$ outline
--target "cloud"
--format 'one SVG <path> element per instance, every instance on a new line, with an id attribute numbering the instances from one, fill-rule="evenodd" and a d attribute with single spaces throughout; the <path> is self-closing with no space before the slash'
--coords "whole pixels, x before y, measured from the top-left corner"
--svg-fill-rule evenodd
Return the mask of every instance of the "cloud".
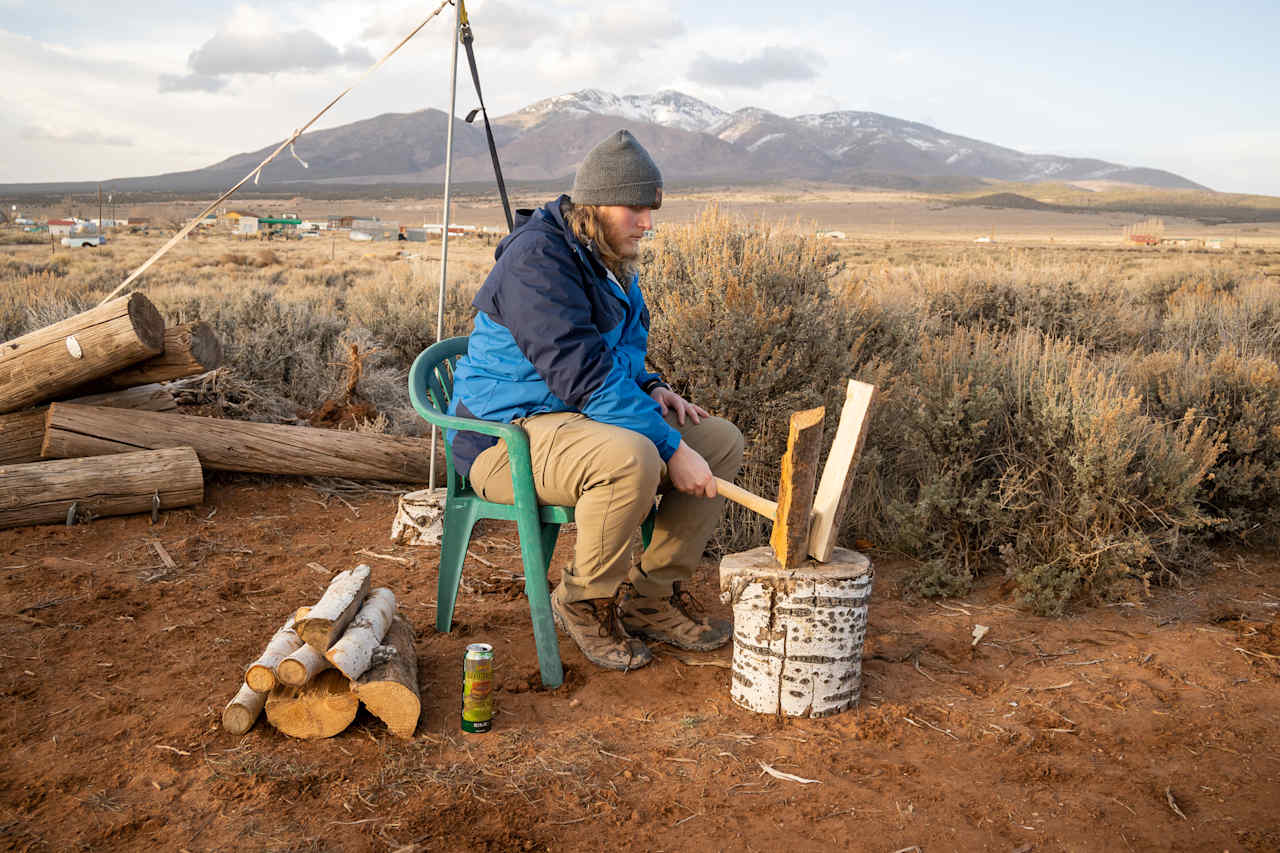
<path id="1" fill-rule="evenodd" d="M 125 147 L 132 147 L 135 141 L 128 136 L 106 134 L 89 130 L 67 131 L 57 131 L 37 125 L 28 125 L 19 129 L 18 136 L 25 141 L 40 143 L 67 143 L 83 145 Z"/>
<path id="2" fill-rule="evenodd" d="M 692 81 L 708 85 L 742 87 L 756 87 L 775 82 L 800 81 L 814 79 L 824 62 L 820 55 L 799 49 L 772 46 L 763 48 L 756 56 L 740 60 L 721 59 L 700 52 L 689 67 L 688 76 Z"/>
<path id="3" fill-rule="evenodd" d="M 185 75 L 162 74 L 159 78 L 159 93 L 191 91 L 216 92 L 225 87 L 227 83 L 226 79 L 219 77 L 194 73 Z"/>
<path id="4" fill-rule="evenodd" d="M 188 66 L 195 75 L 212 76 L 240 73 L 268 74 L 286 71 L 303 70 L 311 71 L 372 60 L 367 51 L 358 47 L 343 51 L 312 31 L 304 29 L 281 33 L 252 33 L 220 31 L 188 57 Z"/>
<path id="5" fill-rule="evenodd" d="M 188 55 L 186 74 L 161 74 L 158 83 L 159 92 L 217 92 L 225 87 L 231 74 L 273 74 L 298 71 L 314 72 L 343 66 L 362 67 L 372 64 L 375 59 L 366 48 L 355 43 L 342 48 L 310 29 L 304 28 L 281 31 L 276 21 L 252 6 L 238 6 L 215 34 Z"/>

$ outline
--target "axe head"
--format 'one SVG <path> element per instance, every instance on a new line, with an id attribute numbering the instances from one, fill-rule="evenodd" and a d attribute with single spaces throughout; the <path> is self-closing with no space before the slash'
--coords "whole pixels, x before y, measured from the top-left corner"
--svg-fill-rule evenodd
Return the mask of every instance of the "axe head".
<path id="1" fill-rule="evenodd" d="M 786 454 L 782 459 L 777 501 L 778 508 L 770 543 L 779 564 L 788 569 L 798 567 L 807 557 L 811 513 L 813 508 L 819 458 L 822 446 L 824 406 L 798 412 L 791 416 Z"/>

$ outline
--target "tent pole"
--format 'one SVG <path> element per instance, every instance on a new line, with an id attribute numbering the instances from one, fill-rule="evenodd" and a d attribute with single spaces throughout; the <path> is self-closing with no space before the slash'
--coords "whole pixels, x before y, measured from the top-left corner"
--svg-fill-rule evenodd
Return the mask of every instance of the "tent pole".
<path id="1" fill-rule="evenodd" d="M 455 10 L 455 21 L 452 29 L 450 89 L 449 109 L 447 126 L 442 215 L 442 234 L 440 280 L 439 285 L 436 336 L 437 342 L 443 340 L 450 210 L 451 168 L 452 164 L 454 119 L 456 110 L 456 90 L 458 46 L 462 12 L 462 0 L 454 0 Z M 433 423 L 432 428 L 429 473 L 429 488 L 434 489 L 436 485 L 436 452 L 438 429 Z"/>

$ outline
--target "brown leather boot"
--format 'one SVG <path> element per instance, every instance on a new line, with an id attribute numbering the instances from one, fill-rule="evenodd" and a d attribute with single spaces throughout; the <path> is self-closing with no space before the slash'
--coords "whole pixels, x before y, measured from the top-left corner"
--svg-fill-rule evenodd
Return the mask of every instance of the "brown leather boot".
<path id="1" fill-rule="evenodd" d="M 704 609 L 688 591 L 682 589 L 680 582 L 674 582 L 671 596 L 659 598 L 640 596 L 631 584 L 623 584 L 620 607 L 623 625 L 628 632 L 652 641 L 666 643 L 682 649 L 694 651 L 709 651 L 723 647 L 732 635 L 732 624 L 725 620 L 704 617 Z"/>
<path id="2" fill-rule="evenodd" d="M 558 585 L 551 595 L 551 608 L 556 624 L 573 639 L 587 659 L 600 667 L 622 671 L 631 671 L 652 662 L 652 654 L 644 643 L 627 633 L 619 616 L 617 597 L 593 599 L 570 603 L 563 598 L 563 585 Z"/>

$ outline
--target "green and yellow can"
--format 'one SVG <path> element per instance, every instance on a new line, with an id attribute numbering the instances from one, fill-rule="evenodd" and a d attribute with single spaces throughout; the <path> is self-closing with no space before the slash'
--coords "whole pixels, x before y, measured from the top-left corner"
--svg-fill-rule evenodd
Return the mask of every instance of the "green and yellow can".
<path id="1" fill-rule="evenodd" d="M 493 713 L 493 646 L 483 643 L 475 643 L 468 646 L 464 660 L 461 725 L 461 730 L 470 733 L 483 733 L 491 730 Z"/>

